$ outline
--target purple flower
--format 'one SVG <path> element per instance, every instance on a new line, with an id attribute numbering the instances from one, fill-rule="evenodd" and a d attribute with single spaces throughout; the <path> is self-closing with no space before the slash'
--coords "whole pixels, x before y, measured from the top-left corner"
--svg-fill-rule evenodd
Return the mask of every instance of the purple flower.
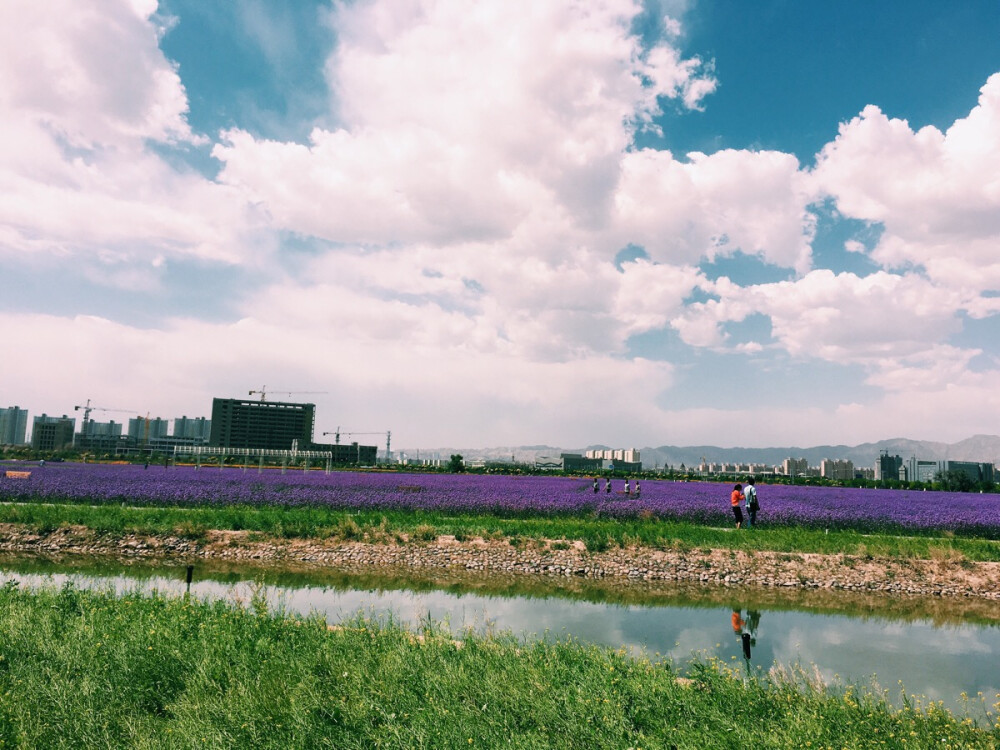
<path id="1" fill-rule="evenodd" d="M 207 467 L 152 467 L 66 463 L 35 469 L 27 479 L 0 478 L 0 501 L 27 501 L 101 503 L 160 506 L 304 506 L 359 510 L 421 510 L 454 513 L 493 514 L 506 517 L 583 516 L 631 519 L 644 515 L 716 526 L 730 525 L 729 484 L 642 479 L 641 498 L 621 494 L 622 483 L 617 481 L 615 494 L 593 493 L 591 479 L 554 476 L 523 476 L 378 472 L 311 472 Z M 761 505 L 760 522 L 767 525 L 796 525 L 814 528 L 854 529 L 865 532 L 951 530 L 962 534 L 1000 538 L 1000 495 L 761 484 L 758 488 Z"/>

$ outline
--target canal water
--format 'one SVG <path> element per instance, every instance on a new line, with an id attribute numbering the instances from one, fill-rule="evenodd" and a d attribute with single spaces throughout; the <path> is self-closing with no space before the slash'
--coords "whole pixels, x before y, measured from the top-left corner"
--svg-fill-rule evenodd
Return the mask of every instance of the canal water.
<path id="1" fill-rule="evenodd" d="M 198 564 L 188 585 L 185 565 L 156 566 L 88 560 L 0 557 L 0 586 L 12 579 L 31 587 L 72 584 L 80 588 L 123 591 L 144 590 L 246 602 L 256 594 L 265 596 L 272 606 L 300 613 L 320 613 L 332 624 L 361 614 L 418 629 L 428 622 L 444 624 L 460 639 L 463 631 L 509 631 L 522 638 L 566 638 L 618 648 L 655 660 L 669 659 L 681 669 L 693 658 L 715 657 L 752 672 L 798 668 L 833 685 L 877 685 L 896 706 L 904 696 L 915 696 L 920 704 L 938 700 L 954 712 L 982 721 L 991 715 L 1000 690 L 1000 608 L 995 602 L 854 595 L 839 592 L 786 592 L 712 586 L 673 586 L 635 582 L 568 580 L 527 580 L 522 576 L 488 576 L 450 572 L 422 578 L 410 571 L 370 573 L 323 569 L 301 570 Z"/>

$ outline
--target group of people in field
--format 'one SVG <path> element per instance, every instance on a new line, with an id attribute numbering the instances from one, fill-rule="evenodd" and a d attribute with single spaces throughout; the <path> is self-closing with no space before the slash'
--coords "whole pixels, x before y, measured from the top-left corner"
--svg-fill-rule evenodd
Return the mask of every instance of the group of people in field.
<path id="1" fill-rule="evenodd" d="M 739 483 L 735 484 L 734 488 L 731 494 L 731 506 L 736 522 L 736 528 L 740 530 L 744 521 L 744 507 L 746 511 L 746 520 L 747 528 L 751 528 L 756 524 L 758 512 L 760 508 L 754 477 L 749 477 L 746 487 Z"/>
<path id="2" fill-rule="evenodd" d="M 731 507 L 735 518 L 737 530 L 742 528 L 745 520 L 747 528 L 751 528 L 757 524 L 757 514 L 760 509 L 754 477 L 749 477 L 746 481 L 746 486 L 736 483 L 731 494 Z M 630 479 L 625 478 L 623 493 L 628 496 L 640 497 L 640 485 L 637 479 L 630 485 Z M 606 494 L 611 494 L 613 490 L 612 479 L 609 477 L 605 479 L 604 490 Z M 594 477 L 592 485 L 593 493 L 597 495 L 600 491 L 600 478 Z"/>
<path id="3" fill-rule="evenodd" d="M 624 482 L 624 494 L 628 496 L 640 497 L 641 489 L 637 479 L 631 485 L 629 479 L 626 478 Z M 613 491 L 612 481 L 610 477 L 605 480 L 604 490 L 606 494 L 611 494 Z M 596 495 L 599 491 L 599 479 L 595 477 L 593 480 L 593 491 Z"/>

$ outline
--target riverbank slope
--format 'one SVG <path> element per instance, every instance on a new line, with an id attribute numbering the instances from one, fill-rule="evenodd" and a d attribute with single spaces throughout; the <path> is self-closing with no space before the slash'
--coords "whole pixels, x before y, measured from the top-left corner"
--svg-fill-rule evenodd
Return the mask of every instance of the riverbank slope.
<path id="1" fill-rule="evenodd" d="M 939 555 L 931 559 L 889 558 L 864 554 L 852 555 L 699 548 L 658 549 L 642 546 L 617 547 L 601 551 L 589 551 L 581 541 L 455 539 L 447 534 L 420 540 L 400 534 L 379 543 L 325 539 L 285 538 L 258 532 L 215 530 L 189 538 L 180 535 L 96 532 L 84 526 L 64 526 L 47 532 L 16 524 L 0 524 L 0 551 L 53 554 L 107 555 L 122 558 L 210 559 L 292 563 L 309 566 L 402 567 L 418 570 L 453 569 L 531 576 L 693 582 L 780 588 L 824 589 L 1000 600 L 1000 563 L 971 561 L 959 555 Z"/>

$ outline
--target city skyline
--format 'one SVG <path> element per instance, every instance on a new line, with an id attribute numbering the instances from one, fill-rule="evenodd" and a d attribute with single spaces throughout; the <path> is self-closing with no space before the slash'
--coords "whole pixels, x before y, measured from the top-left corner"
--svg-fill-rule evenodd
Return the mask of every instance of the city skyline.
<path id="1" fill-rule="evenodd" d="M 1000 453 L 1000 435 L 972 435 L 953 443 L 914 440 L 902 437 L 851 445 L 779 445 L 757 447 L 710 445 L 650 445 L 613 448 L 605 445 L 482 445 L 396 446 L 387 454 L 389 433 L 338 433 L 335 441 L 344 445 L 379 443 L 371 437 L 386 438 L 386 444 L 370 446 L 383 460 L 404 461 L 430 457 L 441 459 L 458 451 L 474 463 L 488 461 L 529 463 L 568 451 L 583 458 L 603 458 L 638 463 L 643 453 L 654 467 L 682 465 L 703 466 L 743 465 L 744 473 L 755 473 L 752 468 L 798 461 L 808 468 L 819 471 L 824 463 L 845 461 L 858 467 L 877 466 L 881 455 L 907 456 L 909 461 L 940 465 L 955 461 L 995 464 Z M 175 446 L 209 445 L 211 419 L 206 417 L 126 417 L 124 421 L 95 419 L 91 414 L 88 428 L 84 428 L 85 405 L 76 415 L 31 414 L 18 407 L 0 407 L 0 446 L 33 445 L 31 426 L 41 421 L 49 424 L 67 420 L 74 428 L 64 436 L 72 441 L 89 436 L 114 435 L 139 439 L 138 443 L 121 442 L 104 446 L 108 450 L 132 451 L 146 448 L 144 441 L 148 439 L 153 450 L 172 452 Z M 314 434 L 312 442 L 324 449 L 332 433 Z M 17 436 L 14 421 L 21 422 L 22 439 L 9 439 Z M 238 399 L 239 403 L 256 403 L 256 400 Z M 709 473 L 720 473 L 720 469 L 712 468 Z M 284 406 L 312 406 L 288 403 Z M 87 444 L 83 450 L 99 447 Z"/>
<path id="2" fill-rule="evenodd" d="M 890 6 L 608 0 L 586 5 L 555 0 L 525 8 L 489 0 L 470 5 L 448 0 L 209 4 L 186 0 L 101 0 L 92 4 L 14 0 L 0 7 L 0 114 L 6 130 L 0 145 L 0 326 L 7 335 L 0 371 L 0 403 L 37 414 L 80 416 L 76 406 L 93 403 L 95 420 L 209 415 L 213 398 L 246 398 L 252 392 L 316 405 L 316 431 L 389 432 L 400 447 L 519 445 L 851 445 L 899 437 L 947 442 L 999 431 L 1000 377 L 1000 7 L 984 0 L 952 7 L 925 0 Z"/>

